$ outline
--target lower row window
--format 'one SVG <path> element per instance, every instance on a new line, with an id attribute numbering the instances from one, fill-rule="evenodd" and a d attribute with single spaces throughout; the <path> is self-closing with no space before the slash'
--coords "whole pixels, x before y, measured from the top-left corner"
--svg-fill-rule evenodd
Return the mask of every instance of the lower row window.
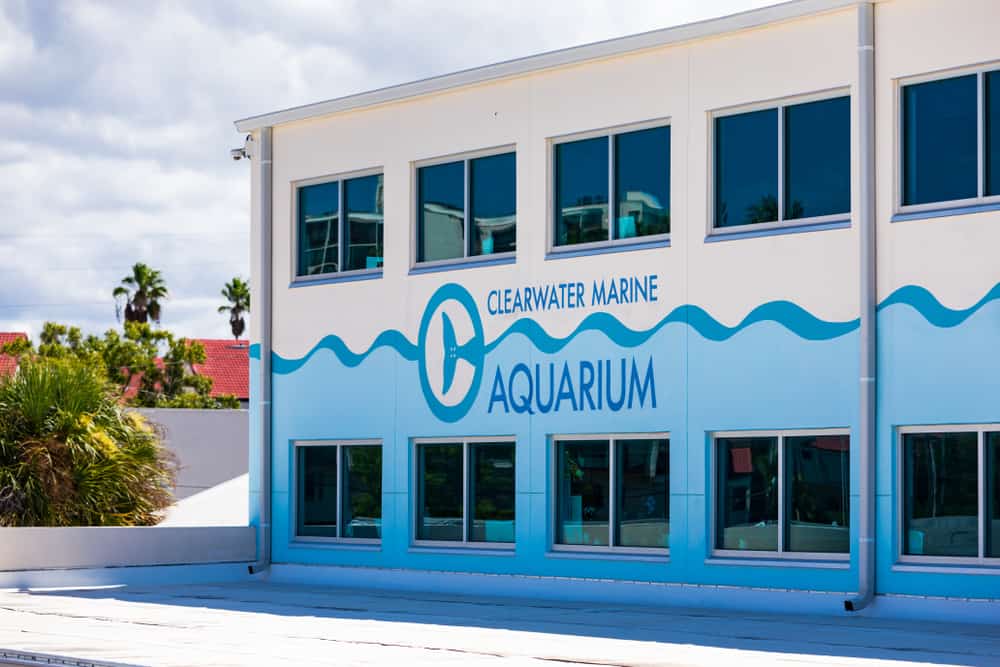
<path id="1" fill-rule="evenodd" d="M 381 539 L 382 495 L 382 449 L 379 443 L 357 443 L 301 442 L 296 444 L 296 537 Z"/>
<path id="2" fill-rule="evenodd" d="M 442 442 L 421 442 L 416 445 L 418 499 L 417 500 L 416 539 L 422 541 L 493 543 L 513 543 L 515 538 L 515 446 L 513 442 L 448 441 Z"/>
<path id="3" fill-rule="evenodd" d="M 569 439 L 556 441 L 558 500 L 555 533 L 555 544 L 594 547 L 609 547 L 669 548 L 669 441 L 665 438 L 631 438 L 625 439 Z"/>
<path id="4" fill-rule="evenodd" d="M 845 434 L 783 434 L 724 435 L 715 438 L 718 483 L 718 509 L 715 541 L 716 549 L 765 552 L 830 553 L 848 553 L 850 548 L 849 511 L 850 475 L 849 436 Z"/>
<path id="5" fill-rule="evenodd" d="M 903 510 L 902 553 L 909 556 L 936 556 L 986 558 L 1000 557 L 1000 431 L 970 430 L 920 432 L 904 431 L 901 436 L 903 467 L 904 506 Z"/>

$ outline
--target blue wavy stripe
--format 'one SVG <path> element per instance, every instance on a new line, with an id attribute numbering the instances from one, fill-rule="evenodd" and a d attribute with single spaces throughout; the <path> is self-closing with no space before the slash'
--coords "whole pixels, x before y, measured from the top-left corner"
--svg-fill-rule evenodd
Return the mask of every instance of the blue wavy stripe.
<path id="1" fill-rule="evenodd" d="M 951 309 L 939 302 L 933 294 L 925 288 L 913 285 L 901 287 L 894 292 L 879 305 L 879 310 L 883 310 L 893 305 L 901 304 L 910 306 L 934 326 L 941 328 L 950 328 L 961 324 L 989 302 L 1000 299 L 1000 283 L 990 290 L 977 302 L 968 308 L 955 310 Z"/>
<path id="2" fill-rule="evenodd" d="M 829 321 L 818 318 L 803 308 L 789 301 L 772 301 L 755 308 L 737 325 L 730 327 L 718 321 L 702 308 L 692 305 L 679 306 L 650 328 L 642 330 L 632 330 L 610 313 L 600 312 L 589 315 L 567 336 L 559 338 L 551 336 L 541 325 L 529 318 L 518 319 L 484 349 L 487 353 L 495 349 L 506 339 L 515 334 L 523 335 L 540 351 L 546 354 L 559 352 L 581 333 L 595 331 L 603 333 L 616 345 L 626 348 L 636 347 L 647 341 L 661 329 L 671 323 L 687 324 L 706 339 L 718 342 L 724 341 L 756 323 L 776 322 L 804 340 L 818 341 L 834 339 L 859 328 L 859 320 Z M 359 353 L 352 352 L 338 335 L 327 335 L 302 358 L 287 359 L 273 353 L 273 371 L 280 374 L 290 373 L 301 367 L 320 349 L 329 349 L 345 366 L 356 367 L 375 351 L 383 347 L 393 348 L 405 360 L 418 361 L 419 347 L 398 330 L 389 330 L 381 333 L 366 351 Z M 925 288 L 911 285 L 898 288 L 877 307 L 881 311 L 895 305 L 911 306 L 932 325 L 942 328 L 949 328 L 959 325 L 988 303 L 1000 299 L 1000 284 L 996 284 L 980 301 L 965 309 L 953 310 L 943 305 Z M 250 358 L 260 359 L 259 343 L 250 346 Z"/>

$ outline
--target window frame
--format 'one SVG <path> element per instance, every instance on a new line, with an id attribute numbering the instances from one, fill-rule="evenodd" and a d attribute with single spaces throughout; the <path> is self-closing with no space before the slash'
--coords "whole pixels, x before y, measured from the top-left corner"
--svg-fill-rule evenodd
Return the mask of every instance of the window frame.
<path id="1" fill-rule="evenodd" d="M 674 140 L 671 115 L 658 118 L 548 137 L 546 141 L 547 164 L 546 169 L 547 194 L 546 201 L 546 260 L 566 256 L 632 249 L 636 246 L 641 248 L 670 245 L 671 233 L 615 239 L 613 222 L 616 192 L 615 185 L 615 137 L 621 134 L 664 127 L 670 128 L 671 154 L 668 158 L 671 172 L 671 182 L 667 185 L 671 195 L 671 208 L 673 203 L 673 154 Z M 562 144 L 597 138 L 608 138 L 608 239 L 560 246 L 555 244 L 557 218 L 556 207 L 556 147 Z M 674 223 L 671 219 L 671 232 Z"/>
<path id="2" fill-rule="evenodd" d="M 986 449 L 986 433 L 1000 433 L 1000 423 L 973 423 L 969 424 L 934 424 L 897 426 L 895 440 L 896 450 L 894 458 L 896 466 L 895 482 L 896 498 L 895 538 L 896 542 L 894 550 L 897 564 L 942 565 L 970 565 L 991 568 L 1000 568 L 1000 555 L 986 556 L 986 524 L 989 508 Z M 977 433 L 977 509 L 978 557 L 904 554 L 906 506 L 905 479 L 905 459 L 904 436 L 908 434 L 953 433 Z"/>
<path id="3" fill-rule="evenodd" d="M 347 255 L 347 245 L 345 241 L 347 230 L 347 222 L 345 212 L 345 181 L 379 175 L 383 176 L 383 189 L 385 185 L 385 175 L 383 166 L 369 168 L 291 181 L 291 223 L 290 264 L 291 274 L 290 285 L 294 287 L 333 282 L 343 282 L 362 279 L 381 278 L 384 268 L 345 270 L 307 275 L 298 275 L 300 252 L 299 192 L 301 188 L 338 182 L 338 266 L 344 266 Z M 385 213 L 383 208 L 383 245 L 385 241 Z"/>
<path id="4" fill-rule="evenodd" d="M 854 163 L 856 137 L 854 100 L 850 86 L 840 86 L 808 93 L 713 109 L 708 112 L 707 133 L 707 194 L 706 239 L 713 240 L 732 237 L 738 238 L 748 233 L 763 232 L 779 233 L 783 230 L 795 230 L 799 228 L 853 222 L 856 172 Z M 785 169 L 785 107 L 836 99 L 848 96 L 850 109 L 849 123 L 851 164 L 849 177 L 850 183 L 850 206 L 847 212 L 793 219 L 784 219 Z M 716 227 L 716 184 L 715 180 L 716 168 L 716 119 L 772 109 L 776 111 L 778 121 L 777 163 L 778 187 L 777 191 L 778 221 L 720 227 Z"/>
<path id="5" fill-rule="evenodd" d="M 488 551 L 514 551 L 517 546 L 517 470 L 518 462 L 516 437 L 511 435 L 499 436 L 443 437 L 423 437 L 411 439 L 411 465 L 410 504 L 411 511 L 410 548 L 425 548 Z M 470 467 L 469 446 L 477 444 L 498 444 L 513 445 L 515 452 L 514 469 L 515 529 L 513 542 L 470 541 L 471 525 Z M 421 511 L 419 505 L 421 498 L 419 491 L 420 483 L 419 447 L 426 445 L 461 445 L 463 478 L 462 491 L 462 541 L 418 539 Z"/>
<path id="6" fill-rule="evenodd" d="M 849 562 L 854 545 L 852 536 L 857 528 L 849 524 L 849 551 L 840 553 L 790 551 L 784 550 L 786 538 L 786 521 L 785 438 L 819 436 L 847 436 L 849 440 L 848 458 L 849 462 L 849 478 L 848 499 L 853 481 L 850 477 L 852 453 L 850 446 L 851 432 L 849 428 L 821 428 L 817 429 L 737 430 L 712 431 L 708 435 L 710 463 L 709 467 L 711 499 L 709 517 L 709 554 L 711 558 L 730 560 L 763 560 L 786 561 Z M 719 501 L 719 480 L 718 441 L 725 438 L 778 438 L 778 542 L 776 551 L 746 550 L 725 549 L 718 547 Z"/>
<path id="7" fill-rule="evenodd" d="M 550 553 L 561 554 L 569 553 L 611 556 L 644 556 L 668 560 L 672 548 L 625 546 L 616 545 L 615 535 L 617 514 L 615 506 L 617 501 L 616 442 L 623 440 L 666 440 L 668 444 L 668 468 L 670 461 L 671 437 L 669 431 L 628 433 L 622 432 L 575 434 L 558 434 L 549 436 L 549 499 L 548 544 Z M 609 484 L 608 488 L 609 508 L 608 524 L 609 528 L 608 545 L 576 545 L 560 544 L 556 540 L 558 530 L 559 490 L 560 473 L 558 452 L 560 443 L 568 441 L 608 441 L 609 450 Z M 672 472 L 668 472 L 667 507 L 668 535 L 672 534 L 671 505 Z"/>
<path id="8" fill-rule="evenodd" d="M 361 545 L 381 546 L 383 538 L 359 538 L 343 536 L 343 501 L 345 468 L 343 464 L 344 458 L 343 451 L 344 447 L 382 447 L 383 459 L 382 475 L 384 479 L 384 454 L 383 441 L 379 439 L 302 439 L 291 441 L 292 449 L 290 508 L 290 545 L 322 544 L 335 545 Z M 308 447 L 336 447 L 337 455 L 337 537 L 298 535 L 299 521 L 299 485 L 300 481 L 299 464 L 299 450 Z M 383 491 L 383 509 L 385 495 Z"/>
<path id="9" fill-rule="evenodd" d="M 1000 194 L 986 196 L 986 102 L 985 89 L 987 72 L 1000 71 L 1000 60 L 955 68 L 938 70 L 921 74 L 895 78 L 894 96 L 894 175 L 893 215 L 905 218 L 911 214 L 944 213 L 957 209 L 974 209 L 1000 206 Z M 977 193 L 975 197 L 907 205 L 903 205 L 904 153 L 904 118 L 903 89 L 910 85 L 933 82 L 972 74 L 976 74 L 977 102 Z"/>
<path id="10" fill-rule="evenodd" d="M 411 274 L 486 264 L 513 263 L 516 257 L 516 250 L 483 255 L 470 255 L 471 241 L 470 233 L 472 224 L 471 215 L 471 161 L 475 159 L 513 153 L 515 162 L 515 240 L 519 226 L 518 213 L 518 183 L 519 162 L 516 142 L 496 146 L 412 161 L 410 165 L 411 194 L 410 231 L 411 242 L 410 247 L 409 270 Z M 419 172 L 421 168 L 446 164 L 463 161 L 464 183 L 463 189 L 464 199 L 463 256 L 453 258 L 425 261 L 418 261 L 421 240 L 420 225 L 420 205 Z"/>

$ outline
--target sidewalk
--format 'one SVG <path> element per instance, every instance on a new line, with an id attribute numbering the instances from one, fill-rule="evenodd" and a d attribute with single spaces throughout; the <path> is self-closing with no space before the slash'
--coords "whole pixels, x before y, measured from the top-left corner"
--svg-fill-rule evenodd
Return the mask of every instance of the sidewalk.
<path id="1" fill-rule="evenodd" d="M 84 590 L 0 592 L 0 657 L 13 650 L 74 658 L 70 664 L 181 665 L 488 665 L 623 665 L 634 666 L 783 665 L 940 665 L 983 666 L 1000 664 L 1000 626 L 948 624 L 852 617 L 812 617 L 491 598 L 306 587 L 255 582 L 235 584 L 108 588 Z"/>

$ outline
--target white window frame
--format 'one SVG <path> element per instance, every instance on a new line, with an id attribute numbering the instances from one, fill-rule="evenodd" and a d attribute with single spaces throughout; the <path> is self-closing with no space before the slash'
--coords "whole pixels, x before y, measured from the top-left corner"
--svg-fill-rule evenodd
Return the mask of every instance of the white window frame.
<path id="1" fill-rule="evenodd" d="M 348 231 L 345 206 L 345 181 L 354 179 L 382 175 L 384 189 L 385 183 L 384 169 L 380 166 L 371 168 L 299 180 L 291 182 L 291 235 L 290 252 L 291 284 L 296 285 L 327 281 L 331 279 L 342 279 L 347 280 L 353 277 L 376 277 L 382 274 L 384 268 L 345 270 L 305 275 L 298 275 L 299 267 L 300 228 L 298 210 L 300 188 L 338 182 L 338 268 L 346 265 L 347 251 L 346 235 Z M 383 212 L 383 244 L 385 243 L 384 224 L 384 209 Z"/>
<path id="2" fill-rule="evenodd" d="M 614 210 L 616 206 L 615 175 L 615 137 L 621 134 L 663 127 L 670 128 L 671 154 L 673 150 L 674 140 L 671 117 L 662 117 L 644 121 L 549 137 L 546 141 L 547 166 L 546 239 L 547 253 L 551 255 L 571 254 L 589 250 L 602 250 L 619 248 L 626 249 L 630 246 L 669 241 L 671 233 L 641 236 L 619 239 L 614 239 Z M 608 139 L 608 223 L 608 240 L 564 245 L 555 245 L 557 219 L 556 204 L 556 149 L 558 145 L 584 140 L 604 137 Z M 667 157 L 670 161 L 671 182 L 667 185 L 671 195 L 671 203 L 668 214 L 673 205 L 673 155 Z M 671 218 L 671 230 L 674 223 Z"/>
<path id="3" fill-rule="evenodd" d="M 344 477 L 346 470 L 344 464 L 343 447 L 377 447 L 382 448 L 383 444 L 381 439 L 309 439 L 309 440 L 292 440 L 292 491 L 289 505 L 291 515 L 290 528 L 292 544 L 325 544 L 378 545 L 382 542 L 381 538 L 362 538 L 346 537 L 342 535 L 344 529 L 343 518 Z M 337 536 L 298 536 L 299 486 L 301 481 L 299 470 L 299 450 L 308 447 L 335 447 L 337 452 Z M 383 452 L 383 469 L 382 473 L 384 478 L 384 449 Z"/>
<path id="4" fill-rule="evenodd" d="M 954 68 L 899 78 L 895 79 L 894 102 L 894 139 L 895 143 L 894 160 L 894 214 L 901 215 L 938 211 L 995 204 L 1000 204 L 1000 194 L 989 196 L 985 195 L 986 181 L 986 156 L 985 77 L 987 73 L 1000 70 L 1000 60 L 958 68 Z M 903 90 L 906 86 L 937 81 L 964 76 L 975 73 L 977 80 L 977 195 L 971 198 L 907 205 L 903 205 L 904 153 L 903 131 L 904 119 Z"/>
<path id="5" fill-rule="evenodd" d="M 896 544 L 895 549 L 896 561 L 901 564 L 946 565 L 974 565 L 992 567 L 1000 567 L 1000 556 L 986 556 L 986 522 L 988 514 L 988 500 L 986 493 L 988 487 L 985 433 L 1000 433 L 1000 424 L 978 423 L 976 424 L 952 424 L 910 425 L 897 427 L 895 440 L 896 444 Z M 977 465 L 978 553 L 977 557 L 921 555 L 904 554 L 906 506 L 905 489 L 905 459 L 904 436 L 908 434 L 966 433 L 977 432 Z"/>
<path id="6" fill-rule="evenodd" d="M 709 535 L 710 555 L 714 558 L 759 560 L 818 561 L 849 561 L 853 543 L 849 538 L 850 550 L 844 553 L 786 551 L 785 546 L 785 503 L 787 490 L 785 480 L 785 438 L 792 437 L 832 436 L 851 436 L 849 428 L 826 428 L 822 429 L 801 429 L 717 431 L 709 433 L 710 476 L 711 508 L 709 516 Z M 719 500 L 719 478 L 718 441 L 725 438 L 778 438 L 778 542 L 776 551 L 724 549 L 718 546 Z M 856 528 L 849 525 L 849 536 Z M 851 450 L 849 445 L 848 455 L 850 463 Z"/>
<path id="7" fill-rule="evenodd" d="M 849 210 L 833 214 L 792 219 L 784 219 L 785 171 L 785 129 L 784 110 L 788 107 L 809 103 L 848 97 L 850 101 L 850 153 L 852 160 L 856 153 L 854 146 L 854 102 L 849 85 L 798 95 L 755 102 L 711 110 L 708 115 L 707 142 L 708 149 L 707 200 L 708 209 L 706 236 L 721 237 L 749 232 L 786 229 L 853 220 L 853 213 L 856 167 L 851 165 L 849 177 L 851 186 Z M 716 227 L 716 204 L 715 200 L 716 184 L 716 152 L 715 127 L 717 119 L 765 110 L 776 110 L 778 129 L 777 133 L 778 221 L 720 227 Z"/>
<path id="8" fill-rule="evenodd" d="M 471 161 L 476 159 L 514 153 L 515 165 L 515 182 L 517 184 L 518 160 L 516 143 L 418 160 L 411 163 L 411 191 L 412 195 L 410 267 L 410 271 L 434 268 L 444 268 L 493 262 L 497 260 L 513 259 L 516 255 L 518 222 L 517 202 L 515 199 L 515 250 L 484 255 L 470 255 L 472 222 L 471 215 Z M 464 162 L 464 203 L 463 256 L 454 258 L 425 261 L 418 261 L 421 240 L 420 223 L 419 169 L 455 162 Z M 519 188 L 515 187 L 515 198 Z"/>
<path id="9" fill-rule="evenodd" d="M 623 546 L 615 544 L 616 520 L 617 477 L 615 468 L 616 462 L 615 442 L 623 440 L 666 440 L 668 444 L 667 456 L 669 465 L 671 441 L 669 431 L 630 433 L 615 432 L 600 434 L 562 434 L 549 436 L 549 465 L 551 472 L 549 476 L 550 491 L 549 514 L 549 548 L 551 552 L 562 553 L 581 553 L 599 555 L 638 555 L 659 557 L 665 559 L 670 555 L 671 548 Z M 558 451 L 560 444 L 569 441 L 608 441 L 609 451 L 609 545 L 579 545 L 561 544 L 557 542 L 559 520 L 558 516 L 559 506 L 560 475 Z M 668 530 L 673 530 L 671 494 L 673 473 L 671 468 L 668 478 L 667 501 L 667 514 Z"/>
<path id="10" fill-rule="evenodd" d="M 462 549 L 510 551 L 516 549 L 517 511 L 517 448 L 516 437 L 509 435 L 502 436 L 450 437 L 435 438 L 431 436 L 411 439 L 411 510 L 411 536 L 410 543 L 412 547 L 430 547 L 448 549 Z M 471 523 L 472 519 L 470 511 L 472 501 L 469 481 L 470 445 L 477 444 L 501 444 L 514 446 L 515 452 L 515 468 L 514 472 L 515 484 L 514 494 L 515 500 L 515 542 L 470 541 Z M 419 447 L 428 445 L 461 445 L 463 478 L 462 489 L 462 541 L 418 539 L 421 514 L 420 471 Z"/>

